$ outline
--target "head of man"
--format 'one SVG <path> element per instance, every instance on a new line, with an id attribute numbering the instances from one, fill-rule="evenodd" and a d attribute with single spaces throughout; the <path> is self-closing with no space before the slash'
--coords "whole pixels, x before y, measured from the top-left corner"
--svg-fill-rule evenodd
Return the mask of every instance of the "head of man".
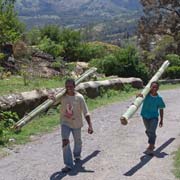
<path id="1" fill-rule="evenodd" d="M 66 93 L 71 96 L 75 95 L 74 94 L 75 88 L 75 80 L 73 79 L 67 79 L 65 83 Z"/>
<path id="2" fill-rule="evenodd" d="M 152 95 L 156 95 L 159 88 L 159 83 L 157 81 L 153 81 L 155 82 L 152 82 L 150 88 L 150 92 Z"/>

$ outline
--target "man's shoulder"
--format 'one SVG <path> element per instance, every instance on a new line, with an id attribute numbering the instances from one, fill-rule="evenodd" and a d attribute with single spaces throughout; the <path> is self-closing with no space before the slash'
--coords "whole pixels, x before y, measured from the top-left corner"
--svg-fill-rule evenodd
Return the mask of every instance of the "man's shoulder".
<path id="1" fill-rule="evenodd" d="M 161 95 L 161 94 L 158 93 L 157 97 L 160 99 L 164 99 L 163 98 Z"/>
<path id="2" fill-rule="evenodd" d="M 81 99 L 83 99 L 84 98 L 82 94 L 78 92 L 75 92 L 75 96 Z"/>

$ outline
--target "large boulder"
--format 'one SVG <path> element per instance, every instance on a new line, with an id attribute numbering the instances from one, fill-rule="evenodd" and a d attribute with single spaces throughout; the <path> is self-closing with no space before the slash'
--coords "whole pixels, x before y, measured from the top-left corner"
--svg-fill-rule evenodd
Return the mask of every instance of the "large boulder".
<path id="1" fill-rule="evenodd" d="M 133 88 L 137 88 L 139 89 L 143 87 L 143 83 L 141 79 L 140 78 L 136 78 L 132 77 L 133 78 L 117 78 L 108 80 L 100 81 L 91 81 L 79 84 L 76 89 L 81 92 L 86 94 L 89 98 L 95 98 L 100 95 L 101 91 L 102 88 L 106 90 L 109 89 L 119 90 L 121 89 L 127 84 L 131 85 Z"/>

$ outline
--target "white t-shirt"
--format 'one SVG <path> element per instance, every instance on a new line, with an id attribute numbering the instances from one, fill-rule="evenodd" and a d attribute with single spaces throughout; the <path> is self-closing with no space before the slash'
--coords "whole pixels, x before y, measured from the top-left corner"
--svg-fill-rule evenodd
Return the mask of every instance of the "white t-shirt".
<path id="1" fill-rule="evenodd" d="M 77 92 L 76 91 L 74 96 L 70 96 L 66 94 L 61 98 L 61 124 L 67 125 L 68 127 L 76 129 L 77 128 L 81 128 L 83 125 L 83 114 L 85 118 L 85 116 L 89 115 L 89 113 L 88 108 L 83 96 L 79 93 Z"/>

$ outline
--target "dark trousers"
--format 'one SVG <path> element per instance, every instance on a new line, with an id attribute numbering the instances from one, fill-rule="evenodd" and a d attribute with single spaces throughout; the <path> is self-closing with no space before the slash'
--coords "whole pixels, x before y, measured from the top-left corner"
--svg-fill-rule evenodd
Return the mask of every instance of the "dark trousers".
<path id="1" fill-rule="evenodd" d="M 143 117 L 143 120 L 146 130 L 145 132 L 148 137 L 148 142 L 149 144 L 153 144 L 154 146 L 156 139 L 156 131 L 158 123 L 158 118 L 148 119 L 144 119 Z"/>

